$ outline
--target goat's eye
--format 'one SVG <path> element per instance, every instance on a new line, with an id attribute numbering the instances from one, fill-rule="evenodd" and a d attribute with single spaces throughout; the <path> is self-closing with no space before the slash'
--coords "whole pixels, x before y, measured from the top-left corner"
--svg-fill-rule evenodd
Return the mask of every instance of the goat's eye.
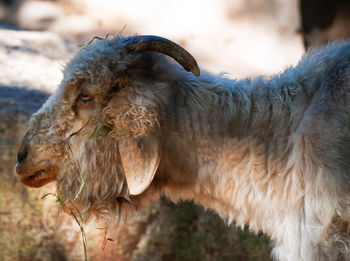
<path id="1" fill-rule="evenodd" d="M 79 96 L 79 100 L 80 100 L 85 103 L 92 100 L 92 97 L 84 93 L 80 93 Z"/>

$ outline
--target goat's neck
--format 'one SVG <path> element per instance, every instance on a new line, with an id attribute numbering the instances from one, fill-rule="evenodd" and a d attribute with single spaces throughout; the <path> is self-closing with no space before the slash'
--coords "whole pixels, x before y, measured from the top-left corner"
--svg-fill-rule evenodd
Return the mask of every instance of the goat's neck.
<path id="1" fill-rule="evenodd" d="M 206 207 L 214 209 L 222 216 L 242 224 L 250 224 L 253 229 L 268 231 L 268 224 L 257 224 L 266 210 L 261 208 L 273 203 L 270 188 L 272 180 L 287 161 L 283 156 L 291 153 L 288 138 L 298 125 L 302 116 L 302 112 L 295 112 L 291 118 L 291 111 L 296 101 L 296 94 L 303 91 L 299 83 L 284 83 L 280 78 L 268 80 L 258 78 L 253 80 L 233 81 L 226 80 L 193 82 L 186 86 L 179 86 L 166 112 L 166 119 L 163 123 L 164 130 L 162 158 L 157 177 L 158 181 L 164 185 L 163 190 L 172 200 L 185 199 L 192 199 Z M 297 99 L 305 99 L 304 94 Z"/>

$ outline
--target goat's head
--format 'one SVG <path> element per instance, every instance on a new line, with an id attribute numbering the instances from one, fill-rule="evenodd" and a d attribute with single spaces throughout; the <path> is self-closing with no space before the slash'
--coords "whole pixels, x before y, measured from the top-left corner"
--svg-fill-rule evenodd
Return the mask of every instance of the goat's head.
<path id="1" fill-rule="evenodd" d="M 198 76 L 199 70 L 194 58 L 181 47 L 166 39 L 153 36 L 133 36 L 135 37 L 107 39 L 96 42 L 80 50 L 66 68 L 63 81 L 56 92 L 31 119 L 29 128 L 18 151 L 16 171 L 21 181 L 26 185 L 33 187 L 40 187 L 56 179 L 58 190 L 63 199 L 80 201 L 85 209 L 115 209 L 117 199 L 142 193 L 148 186 L 152 180 L 159 163 L 160 155 L 160 145 L 157 137 L 158 127 L 159 105 L 166 101 L 168 94 L 163 82 L 157 80 L 151 72 L 153 66 L 159 66 L 159 56 L 153 52 L 163 53 L 173 58 L 187 70 Z"/>

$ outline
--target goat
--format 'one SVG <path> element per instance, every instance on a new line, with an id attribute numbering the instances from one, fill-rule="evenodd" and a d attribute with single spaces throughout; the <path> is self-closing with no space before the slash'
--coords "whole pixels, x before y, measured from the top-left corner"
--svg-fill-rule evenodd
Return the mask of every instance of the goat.
<path id="1" fill-rule="evenodd" d="M 274 241 L 273 257 L 277 260 L 350 260 L 350 237 L 349 232 L 350 204 L 350 43 L 344 41 L 331 44 L 322 50 L 308 52 L 297 65 L 275 76 L 250 79 L 234 80 L 202 74 L 195 60 L 186 50 L 167 39 L 154 36 L 140 36 L 126 37 L 119 36 L 92 43 L 81 49 L 65 68 L 64 77 L 59 88 L 30 120 L 29 127 L 18 150 L 16 172 L 25 185 L 39 187 L 56 180 L 59 196 L 62 202 L 74 202 L 85 217 L 94 216 L 111 219 L 158 198 L 163 194 L 175 202 L 181 199 L 192 199 L 206 208 L 213 209 L 229 223 L 234 222 L 240 226 L 248 225 L 252 231 L 265 233 Z M 177 64 L 166 56 L 173 57 Z"/>

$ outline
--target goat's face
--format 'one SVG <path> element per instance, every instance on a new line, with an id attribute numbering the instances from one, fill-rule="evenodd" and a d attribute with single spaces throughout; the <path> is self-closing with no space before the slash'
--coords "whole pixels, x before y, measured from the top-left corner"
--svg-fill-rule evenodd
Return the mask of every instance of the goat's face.
<path id="1" fill-rule="evenodd" d="M 57 179 L 58 192 L 64 197 L 72 199 L 78 198 L 90 208 L 94 205 L 112 204 L 117 197 L 141 193 L 146 189 L 152 180 L 159 162 L 159 145 L 156 136 L 158 121 L 159 105 L 165 102 L 167 94 L 162 82 L 147 78 L 145 59 L 139 52 L 147 50 L 157 51 L 170 55 L 195 74 L 200 73 L 193 58 L 179 46 L 169 46 L 169 41 L 162 38 L 148 37 L 133 37 L 100 41 L 81 50 L 66 68 L 63 81 L 57 91 L 31 119 L 28 130 L 18 151 L 16 170 L 21 181 L 26 185 L 33 187 L 40 187 Z"/>
<path id="2" fill-rule="evenodd" d="M 97 135 L 101 135 L 102 131 L 106 132 L 102 116 L 102 111 L 107 105 L 111 96 L 109 93 L 114 87 L 111 81 L 111 72 L 108 67 L 108 63 L 103 63 L 100 59 L 91 64 L 85 57 L 92 50 L 84 50 L 78 54 L 68 66 L 65 72 L 64 79 L 56 93 L 47 101 L 39 111 L 32 116 L 28 130 L 19 149 L 16 170 L 22 182 L 27 185 L 33 187 L 40 187 L 54 180 L 61 175 L 72 175 L 68 172 L 77 173 L 82 166 L 82 154 L 88 143 L 97 142 Z M 106 58 L 108 54 L 108 49 L 105 53 L 96 55 L 99 59 Z M 104 75 L 99 76 L 99 73 Z"/>

